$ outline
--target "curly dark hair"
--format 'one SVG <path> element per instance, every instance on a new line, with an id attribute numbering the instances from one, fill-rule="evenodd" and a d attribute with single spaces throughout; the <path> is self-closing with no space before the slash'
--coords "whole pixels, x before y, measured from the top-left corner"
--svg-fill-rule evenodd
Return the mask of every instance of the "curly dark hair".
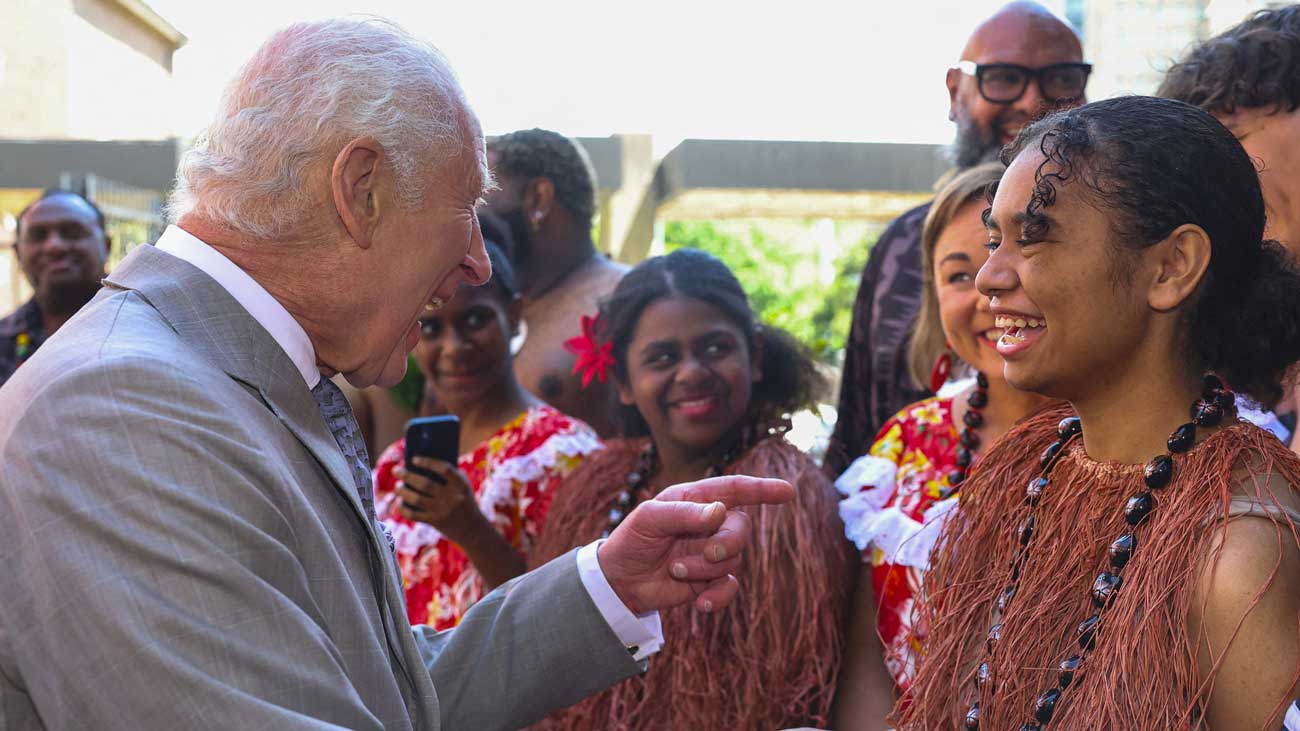
<path id="1" fill-rule="evenodd" d="M 1045 156 L 1035 172 L 1035 185 L 1026 209 L 1025 238 L 1043 237 L 1048 225 L 1042 211 L 1055 203 L 1059 185 L 1074 181 L 1100 208 L 1111 214 L 1118 262 L 1126 261 L 1123 252 L 1144 249 L 1162 241 L 1179 225 L 1194 224 L 1205 230 L 1211 241 L 1211 262 L 1194 298 L 1186 307 L 1188 353 L 1205 369 L 1219 374 L 1236 390 L 1269 407 L 1280 398 L 1288 369 L 1300 359 L 1300 273 L 1279 242 L 1264 239 L 1265 210 L 1258 176 L 1248 155 L 1230 132 L 1205 111 L 1179 101 L 1131 95 L 1102 101 L 1051 115 L 1025 129 L 1002 154 L 1005 165 L 1029 149 Z"/>
<path id="2" fill-rule="evenodd" d="M 601 306 L 601 337 L 612 344 L 616 378 L 627 383 L 627 350 L 644 309 L 657 301 L 677 294 L 711 304 L 733 321 L 746 335 L 746 344 L 751 353 L 761 340 L 761 366 L 763 379 L 754 386 L 749 414 L 754 425 L 762 425 L 814 404 L 826 385 L 806 349 L 785 332 L 757 322 L 742 286 L 727 266 L 713 255 L 694 249 L 679 249 L 667 255 L 648 259 L 635 266 L 620 282 L 611 296 Z M 648 426 L 635 407 L 621 408 L 624 436 L 633 437 L 648 435 Z"/>
<path id="3" fill-rule="evenodd" d="M 1259 11 L 1237 25 L 1193 48 L 1185 57 L 1170 68 L 1157 92 L 1159 96 L 1185 102 L 1215 114 L 1233 112 L 1236 108 L 1271 107 L 1290 113 L 1300 107 L 1300 4 L 1277 9 Z"/>
<path id="4" fill-rule="evenodd" d="M 577 142 L 556 132 L 536 128 L 508 133 L 488 141 L 487 148 L 497 156 L 496 169 L 499 174 L 529 179 L 545 177 L 554 184 L 556 200 L 577 218 L 579 222 L 589 226 L 594 216 L 596 204 L 594 171 L 586 154 Z"/>

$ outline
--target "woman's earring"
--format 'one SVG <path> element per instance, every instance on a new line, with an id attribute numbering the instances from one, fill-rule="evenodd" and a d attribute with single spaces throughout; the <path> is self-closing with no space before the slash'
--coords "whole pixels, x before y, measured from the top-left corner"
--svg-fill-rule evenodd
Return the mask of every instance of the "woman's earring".
<path id="1" fill-rule="evenodd" d="M 950 353 L 950 347 L 946 342 L 944 350 L 935 361 L 930 375 L 929 388 L 932 393 L 937 393 L 940 389 L 947 381 L 952 369 L 952 357 Z"/>

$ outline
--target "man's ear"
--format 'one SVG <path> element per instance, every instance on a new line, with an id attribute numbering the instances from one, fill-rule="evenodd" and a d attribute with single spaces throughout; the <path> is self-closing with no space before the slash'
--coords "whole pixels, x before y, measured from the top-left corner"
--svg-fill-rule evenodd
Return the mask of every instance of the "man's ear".
<path id="1" fill-rule="evenodd" d="M 381 193 L 378 189 L 379 166 L 383 155 L 383 147 L 373 137 L 361 137 L 351 141 L 336 155 L 331 174 L 331 190 L 337 212 L 350 237 L 363 249 L 369 248 L 373 242 L 373 234 L 378 223 L 381 207 L 389 202 L 381 199 Z"/>
<path id="2" fill-rule="evenodd" d="M 954 67 L 948 69 L 946 76 L 945 82 L 950 98 L 950 108 L 948 117 L 950 121 L 957 121 L 957 116 L 958 96 L 962 74 L 960 70 Z"/>
<path id="3" fill-rule="evenodd" d="M 529 180 L 525 186 L 523 196 L 523 208 L 530 230 L 537 231 L 553 211 L 555 203 L 555 192 L 554 183 L 548 178 L 540 177 Z"/>
<path id="4" fill-rule="evenodd" d="M 1212 248 L 1210 237 L 1200 226 L 1193 224 L 1184 224 L 1173 231 L 1162 241 L 1147 250 L 1144 255 L 1154 258 L 1154 275 L 1148 290 L 1148 305 L 1159 312 L 1169 312 L 1175 310 L 1192 297 L 1204 278 L 1210 264 Z"/>
<path id="5" fill-rule="evenodd" d="M 761 328 L 757 328 L 753 338 L 753 346 L 751 350 L 750 357 L 751 383 L 756 384 L 762 382 L 764 376 L 762 364 L 765 351 L 767 344 Z"/>

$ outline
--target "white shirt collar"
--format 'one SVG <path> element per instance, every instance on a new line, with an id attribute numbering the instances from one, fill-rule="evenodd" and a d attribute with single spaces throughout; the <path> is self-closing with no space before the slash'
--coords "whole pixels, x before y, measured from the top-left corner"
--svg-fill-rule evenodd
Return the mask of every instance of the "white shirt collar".
<path id="1" fill-rule="evenodd" d="M 178 226 L 170 224 L 156 243 L 156 248 L 191 264 L 210 276 L 236 300 L 271 336 L 297 367 L 309 388 L 314 388 L 321 379 L 313 345 L 304 329 L 281 304 L 254 279 L 220 252 Z"/>

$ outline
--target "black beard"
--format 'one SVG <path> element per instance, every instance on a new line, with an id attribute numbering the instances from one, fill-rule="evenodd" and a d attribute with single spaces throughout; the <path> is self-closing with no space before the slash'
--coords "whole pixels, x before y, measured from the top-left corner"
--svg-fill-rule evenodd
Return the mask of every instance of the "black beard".
<path id="1" fill-rule="evenodd" d="M 968 119 L 963 120 L 959 119 L 957 136 L 949 148 L 949 155 L 954 165 L 961 171 L 986 162 L 998 160 L 1002 146 L 999 141 L 1000 135 L 996 127 L 986 132 L 982 130 L 972 121 Z"/>
<path id="2" fill-rule="evenodd" d="M 38 292 L 38 300 L 45 315 L 70 316 L 75 313 L 89 302 L 101 288 L 101 283 L 97 281 L 84 281 L 49 285 Z"/>
<path id="3" fill-rule="evenodd" d="M 531 231 L 522 207 L 520 207 L 497 216 L 508 225 L 513 240 L 510 252 L 505 252 L 512 265 L 521 270 L 518 274 L 523 275 L 522 269 L 526 266 L 533 253 L 533 244 Z"/>

